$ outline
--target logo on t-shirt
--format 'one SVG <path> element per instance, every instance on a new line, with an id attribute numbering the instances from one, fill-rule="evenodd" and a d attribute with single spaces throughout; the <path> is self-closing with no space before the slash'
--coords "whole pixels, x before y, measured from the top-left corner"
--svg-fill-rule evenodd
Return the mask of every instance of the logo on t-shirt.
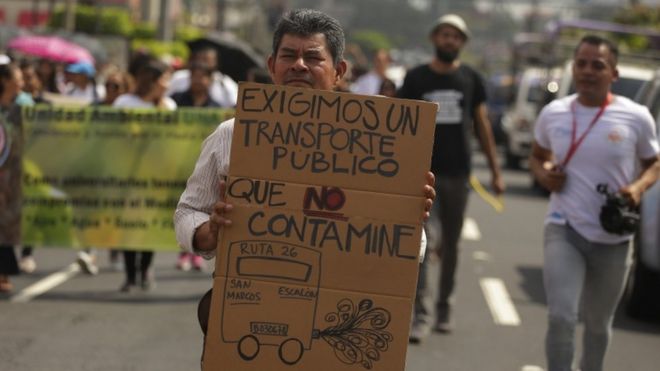
<path id="1" fill-rule="evenodd" d="M 438 103 L 438 110 L 436 114 L 436 124 L 461 124 L 463 111 L 460 103 L 463 97 L 463 93 L 455 90 L 434 90 L 423 95 L 423 99 L 432 102 Z"/>
<path id="2" fill-rule="evenodd" d="M 608 139 L 611 143 L 616 144 L 621 142 L 624 138 L 623 139 L 623 135 L 617 128 L 613 128 L 608 134 Z"/>

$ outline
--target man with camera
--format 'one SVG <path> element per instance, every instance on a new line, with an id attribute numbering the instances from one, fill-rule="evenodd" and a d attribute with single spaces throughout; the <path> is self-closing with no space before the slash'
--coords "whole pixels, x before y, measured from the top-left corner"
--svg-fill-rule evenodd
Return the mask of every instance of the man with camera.
<path id="1" fill-rule="evenodd" d="M 585 36 L 575 49 L 572 70 L 577 94 L 553 101 L 542 110 L 535 125 L 535 139 L 529 165 L 540 184 L 552 192 L 544 232 L 544 281 L 549 311 L 549 322 L 545 342 L 548 371 L 571 371 L 575 339 L 574 334 L 580 308 L 585 327 L 580 367 L 582 371 L 602 370 L 604 358 L 610 339 L 614 312 L 623 291 L 631 260 L 631 243 L 635 221 L 635 208 L 639 205 L 643 192 L 657 180 L 660 173 L 659 149 L 654 120 L 646 108 L 623 97 L 610 94 L 610 86 L 617 78 L 618 49 L 612 42 L 596 36 Z M 616 193 L 607 197 L 602 194 L 609 189 Z"/>

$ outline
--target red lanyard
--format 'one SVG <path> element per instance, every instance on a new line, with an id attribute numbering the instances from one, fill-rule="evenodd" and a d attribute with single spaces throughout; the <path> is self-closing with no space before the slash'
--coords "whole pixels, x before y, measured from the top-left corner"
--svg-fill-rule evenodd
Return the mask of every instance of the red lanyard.
<path id="1" fill-rule="evenodd" d="M 598 120 L 602 115 L 607 107 L 611 102 L 613 97 L 611 93 L 609 93 L 606 99 L 600 107 L 599 111 L 598 111 L 585 131 L 576 142 L 577 121 L 576 116 L 576 103 L 577 99 L 572 102 L 571 106 L 572 118 L 572 125 L 571 144 L 568 151 L 566 157 L 560 167 L 565 168 L 587 135 L 595 125 Z"/>

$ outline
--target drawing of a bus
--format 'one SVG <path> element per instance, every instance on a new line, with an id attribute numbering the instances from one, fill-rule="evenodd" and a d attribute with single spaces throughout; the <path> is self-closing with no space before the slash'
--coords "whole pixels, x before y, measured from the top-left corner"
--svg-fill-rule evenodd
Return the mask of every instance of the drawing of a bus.
<path id="1" fill-rule="evenodd" d="M 238 353 L 243 360 L 250 361 L 258 355 L 261 346 L 277 346 L 280 360 L 284 363 L 290 365 L 296 364 L 301 358 L 305 350 L 309 350 L 314 336 L 314 329 L 319 290 L 321 267 L 321 252 L 309 248 L 280 242 L 250 240 L 233 242 L 229 247 L 227 263 L 227 273 L 222 305 L 221 334 L 224 342 L 237 344 Z"/>

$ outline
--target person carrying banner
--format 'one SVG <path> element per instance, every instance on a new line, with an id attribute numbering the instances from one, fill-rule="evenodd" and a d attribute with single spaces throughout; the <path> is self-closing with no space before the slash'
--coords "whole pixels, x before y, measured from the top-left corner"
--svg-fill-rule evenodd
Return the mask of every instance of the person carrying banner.
<path id="1" fill-rule="evenodd" d="M 344 40 L 344 33 L 338 21 L 319 11 L 303 9 L 289 11 L 283 16 L 274 32 L 272 53 L 268 58 L 267 62 L 270 75 L 275 84 L 287 86 L 308 88 L 331 91 L 346 73 L 346 63 L 343 58 Z M 229 168 L 229 158 L 234 122 L 234 118 L 220 124 L 216 130 L 204 142 L 201 153 L 194 170 L 180 199 L 174 215 L 174 222 L 177 241 L 183 249 L 194 252 L 207 258 L 215 257 L 218 240 L 218 233 L 221 229 L 243 221 L 231 219 L 227 214 L 231 212 L 233 206 L 224 202 L 225 181 Z M 433 174 L 429 172 L 426 176 L 428 185 L 421 190 L 427 199 L 425 203 L 424 217 L 427 218 L 435 195 L 432 185 L 434 181 Z M 206 320 L 208 313 L 201 313 L 200 323 Z M 201 323 L 204 330 L 206 324 Z"/>
<path id="2" fill-rule="evenodd" d="M 623 292 L 631 261 L 631 242 L 635 228 L 615 230 L 607 221 L 603 207 L 607 201 L 601 191 L 607 188 L 617 193 L 623 204 L 639 205 L 643 192 L 657 180 L 660 172 L 659 147 L 653 118 L 645 107 L 610 92 L 611 85 L 617 78 L 618 49 L 612 42 L 597 36 L 585 36 L 578 44 L 574 53 L 572 70 L 577 93 L 551 102 L 541 112 L 535 125 L 535 138 L 530 159 L 531 170 L 540 184 L 552 192 L 545 222 L 544 239 L 544 265 L 543 274 L 549 314 L 545 345 L 549 371 L 571 371 L 575 346 L 575 332 L 579 308 L 585 325 L 583 340 L 584 345 L 580 368 L 584 371 L 602 371 L 605 354 L 610 340 L 613 317 L 618 302 Z"/>
<path id="3" fill-rule="evenodd" d="M 469 31 L 463 19 L 456 15 L 449 14 L 439 18 L 430 30 L 430 40 L 435 48 L 436 56 L 430 63 L 418 66 L 408 72 L 397 95 L 402 98 L 426 100 L 440 104 L 436 116 L 435 139 L 432 160 L 431 171 L 437 176 L 436 189 L 438 196 L 434 204 L 430 222 L 426 225 L 430 243 L 429 247 L 437 253 L 441 260 L 441 271 L 435 318 L 435 331 L 446 332 L 453 330 L 450 319 L 451 299 L 455 284 L 455 275 L 458 264 L 458 247 L 468 198 L 471 163 L 470 135 L 474 122 L 492 174 L 492 189 L 498 194 L 503 193 L 504 187 L 497 161 L 494 142 L 485 102 L 486 94 L 482 77 L 472 68 L 461 62 L 458 58 L 469 37 Z M 420 270 L 410 341 L 416 344 L 431 333 L 433 314 L 428 302 L 431 296 L 427 283 L 427 268 L 429 256 L 426 257 Z"/>
<path id="4" fill-rule="evenodd" d="M 147 59 L 145 64 L 139 67 L 135 73 L 135 92 L 123 94 L 116 98 L 113 104 L 114 108 L 153 108 L 174 111 L 177 107 L 175 102 L 165 94 L 171 75 L 166 65 L 157 59 Z M 126 280 L 120 288 L 120 292 L 131 292 L 137 288 L 137 266 L 139 265 L 141 288 L 146 291 L 153 289 L 155 285 L 155 278 L 152 266 L 154 251 L 141 251 L 123 250 Z M 140 263 L 137 263 L 138 252 L 140 256 Z"/>
<path id="5" fill-rule="evenodd" d="M 30 95 L 22 91 L 24 86 L 23 75 L 19 66 L 7 59 L 0 66 L 0 176 L 0 292 L 10 292 L 13 288 L 9 276 L 19 274 L 19 266 L 12 243 L 17 243 L 20 239 L 20 198 L 21 158 L 15 154 L 21 145 L 19 140 L 12 141 L 13 132 L 20 134 L 21 130 L 17 127 L 15 115 L 20 114 L 18 106 L 35 104 Z"/>

